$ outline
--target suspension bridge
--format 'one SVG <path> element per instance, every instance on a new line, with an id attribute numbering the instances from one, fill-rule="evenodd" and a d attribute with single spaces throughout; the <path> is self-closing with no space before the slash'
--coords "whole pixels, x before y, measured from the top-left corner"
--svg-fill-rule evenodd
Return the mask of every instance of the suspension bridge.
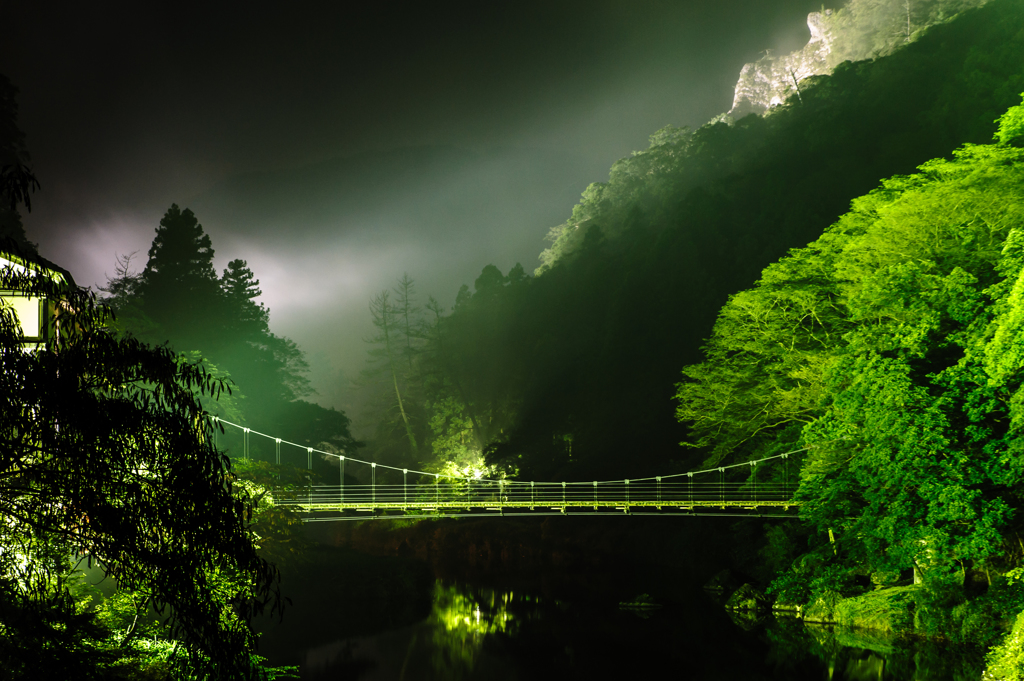
<path id="1" fill-rule="evenodd" d="M 290 442 L 213 416 L 215 423 L 242 432 L 242 458 L 250 458 L 251 438 L 258 437 L 274 442 L 276 464 L 282 464 L 282 447 L 304 451 L 307 470 L 313 468 L 314 455 L 338 464 L 338 483 L 282 487 L 272 491 L 274 503 L 305 515 L 306 522 L 408 517 L 522 516 L 527 515 L 755 515 L 763 517 L 796 517 L 798 503 L 793 498 L 797 482 L 791 478 L 790 460 L 807 448 L 747 462 L 683 473 L 634 479 L 550 482 L 522 481 L 499 478 L 463 477 L 389 466 Z M 360 467 L 361 479 L 369 478 L 369 483 L 346 484 L 346 465 Z"/>

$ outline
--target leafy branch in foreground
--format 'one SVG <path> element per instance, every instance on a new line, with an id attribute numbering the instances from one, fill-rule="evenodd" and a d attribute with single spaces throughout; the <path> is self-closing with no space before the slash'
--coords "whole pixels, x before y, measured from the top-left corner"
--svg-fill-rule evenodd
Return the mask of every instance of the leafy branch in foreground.
<path id="1" fill-rule="evenodd" d="M 218 394 L 225 387 L 197 364 L 183 363 L 168 349 L 150 347 L 129 336 L 117 337 L 105 327 L 110 315 L 90 292 L 8 269 L 0 270 L 0 287 L 56 302 L 56 342 L 27 352 L 12 307 L 0 308 L 0 535 L 0 657 L 6 675 L 96 678 L 100 663 L 111 656 L 88 644 L 96 615 L 77 609 L 69 587 L 76 557 L 99 563 L 120 589 L 139 594 L 163 618 L 174 649 L 170 659 L 184 675 L 202 678 L 252 679 L 262 675 L 252 655 L 256 640 L 248 619 L 267 608 L 280 608 L 277 570 L 259 556 L 247 526 L 254 509 L 248 498 L 232 490 L 229 461 L 213 447 L 213 427 L 196 396 Z"/>

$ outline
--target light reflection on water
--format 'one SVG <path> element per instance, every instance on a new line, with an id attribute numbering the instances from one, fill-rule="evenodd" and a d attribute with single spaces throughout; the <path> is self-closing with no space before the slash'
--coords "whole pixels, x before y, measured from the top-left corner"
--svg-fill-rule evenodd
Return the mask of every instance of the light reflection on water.
<path id="1" fill-rule="evenodd" d="M 489 639 L 497 636 L 514 637 L 522 623 L 535 619 L 546 604 L 531 596 L 454 584 L 446 585 L 439 581 L 434 584 L 432 612 L 427 619 L 419 623 L 374 636 L 350 638 L 307 650 L 302 666 L 303 678 L 337 678 L 330 675 L 340 668 L 346 671 L 345 677 L 370 681 L 380 679 L 517 679 L 514 671 L 483 651 Z"/>
<path id="2" fill-rule="evenodd" d="M 299 655 L 303 679 L 356 679 L 374 681 L 445 679 L 455 681 L 485 679 L 496 681 L 545 678 L 652 678 L 669 670 L 673 679 L 761 679 L 859 681 L 957 681 L 980 678 L 980 656 L 929 642 L 901 643 L 867 633 L 805 625 L 798 621 L 733 617 L 699 592 L 684 606 L 677 603 L 655 611 L 634 612 L 616 607 L 614 603 L 565 602 L 521 592 L 499 590 L 437 580 L 433 587 L 430 615 L 419 622 L 368 636 L 349 637 L 307 648 Z"/>

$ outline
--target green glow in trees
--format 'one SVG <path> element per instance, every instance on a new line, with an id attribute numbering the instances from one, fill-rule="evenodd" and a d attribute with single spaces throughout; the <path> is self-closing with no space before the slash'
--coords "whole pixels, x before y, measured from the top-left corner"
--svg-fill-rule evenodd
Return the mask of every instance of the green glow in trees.
<path id="1" fill-rule="evenodd" d="M 293 421 L 298 411 L 323 423 L 330 421 L 340 427 L 329 439 L 352 442 L 342 415 L 323 410 L 318 418 L 302 399 L 312 393 L 303 352 L 292 340 L 270 332 L 268 309 L 257 300 L 261 294 L 259 281 L 244 259 L 232 259 L 218 279 L 213 267 L 213 243 L 191 211 L 172 205 L 160 221 L 144 271 L 136 273 L 131 270 L 131 256 L 122 256 L 116 266 L 116 276 L 107 281 L 105 302 L 117 312 L 113 327 L 156 345 L 166 342 L 178 353 L 195 353 L 233 383 L 235 403 L 244 419 L 268 431 L 282 433 L 296 441 L 316 426 L 312 421 Z M 307 442 L 316 446 L 321 440 Z"/>
<path id="2" fill-rule="evenodd" d="M 998 559 L 1022 500 L 1017 490 L 1024 477 L 1020 440 L 1024 399 L 1024 294 L 1021 226 L 1024 222 L 1024 150 L 1017 147 L 1020 107 L 1014 107 L 1002 118 L 994 145 L 964 145 L 951 160 L 939 159 L 921 165 L 917 174 L 890 178 L 861 199 L 817 240 L 765 269 L 757 285 L 732 297 L 720 314 L 703 363 L 683 369 L 686 380 L 677 387 L 678 416 L 691 424 L 694 445 L 711 448 L 714 459 L 747 455 L 793 433 L 798 424 L 803 444 L 812 446 L 801 471 L 801 514 L 821 535 L 834 530 L 841 560 L 884 571 L 915 566 L 928 577 Z"/>
<path id="3" fill-rule="evenodd" d="M 253 509 L 231 489 L 228 460 L 213 447 L 213 428 L 196 395 L 218 393 L 222 387 L 199 366 L 180 361 L 168 348 L 152 348 L 130 337 L 115 337 L 104 325 L 108 314 L 85 289 L 60 289 L 40 277 L 32 279 L 4 269 L 0 285 L 64 300 L 59 317 L 60 342 L 30 354 L 22 349 L 11 313 L 0 310 L 0 543 L 0 669 L 14 678 L 30 673 L 40 678 L 91 678 L 107 657 L 86 641 L 97 634 L 91 614 L 77 612 L 69 591 L 73 555 L 99 562 L 123 590 L 142 594 L 168 621 L 168 636 L 179 643 L 176 659 L 198 678 L 253 679 L 260 674 L 252 659 L 256 638 L 247 621 L 271 602 L 277 607 L 276 570 L 258 556 L 247 526 Z"/>

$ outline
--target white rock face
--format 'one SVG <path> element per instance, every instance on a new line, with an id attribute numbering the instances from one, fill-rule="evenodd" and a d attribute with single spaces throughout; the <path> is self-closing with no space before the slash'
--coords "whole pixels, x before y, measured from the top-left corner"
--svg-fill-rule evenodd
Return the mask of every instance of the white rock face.
<path id="1" fill-rule="evenodd" d="M 788 97 L 799 94 L 799 82 L 813 75 L 830 73 L 829 56 L 832 52 L 833 35 L 829 28 L 830 9 L 824 14 L 816 11 L 808 15 L 807 23 L 811 36 L 809 42 L 801 50 L 779 57 L 768 55 L 753 63 L 746 64 L 742 69 L 736 86 L 733 104 L 727 115 L 736 120 L 752 113 L 763 114 L 770 109 L 784 102 Z"/>
<path id="2" fill-rule="evenodd" d="M 841 9 L 810 13 L 807 20 L 811 40 L 800 50 L 783 56 L 769 55 L 743 67 L 735 89 L 733 105 L 729 112 L 715 120 L 734 121 L 751 113 L 762 115 L 794 96 L 799 97 L 800 82 L 811 76 L 829 74 L 833 67 L 845 60 L 855 61 L 886 56 L 914 39 L 930 26 L 949 21 L 963 11 L 986 4 L 990 0 L 932 0 L 926 3 L 915 0 L 845 0 Z"/>

